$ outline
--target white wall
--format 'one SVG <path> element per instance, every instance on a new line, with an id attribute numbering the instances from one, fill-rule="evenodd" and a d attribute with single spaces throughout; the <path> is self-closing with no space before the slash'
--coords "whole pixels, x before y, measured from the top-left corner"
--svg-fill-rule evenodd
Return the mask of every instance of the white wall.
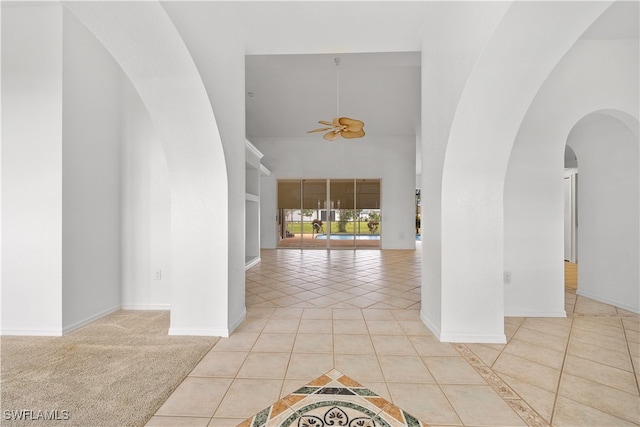
<path id="1" fill-rule="evenodd" d="M 578 266 L 578 294 L 617 306 L 636 313 L 640 313 L 640 276 L 639 272 L 640 246 L 639 170 L 638 137 L 620 121 L 608 115 L 595 113 L 578 122 L 570 133 L 567 143 L 576 153 L 580 167 L 580 183 L 578 187 L 579 236 L 578 243 L 580 258 Z"/>
<path id="2" fill-rule="evenodd" d="M 570 130 L 585 115 L 601 109 L 617 109 L 638 118 L 638 41 L 579 40 L 556 67 L 540 89 L 523 121 L 511 153 L 505 182 L 504 199 L 504 230 L 505 242 L 504 269 L 511 272 L 511 284 L 505 285 L 505 314 L 516 316 L 564 316 L 564 272 L 563 268 L 564 250 L 564 192 L 563 187 L 565 146 Z M 616 284 L 616 286 L 638 286 L 634 284 Z M 583 255 L 579 249 L 580 262 Z M 577 162 L 582 167 L 580 157 Z M 579 187 L 583 185 L 581 176 Z M 637 174 L 632 179 L 638 180 Z M 579 217 L 584 213 L 579 210 Z"/>
<path id="3" fill-rule="evenodd" d="M 62 7 L 57 5 L 2 8 L 2 248 L 2 334 L 62 335 L 62 120 L 62 71 Z"/>
<path id="4" fill-rule="evenodd" d="M 195 2 L 190 4 L 169 2 L 163 5 L 186 44 L 202 79 L 215 115 L 224 151 L 228 189 L 228 199 L 218 205 L 218 209 L 225 209 L 228 213 L 228 256 L 227 260 L 228 280 L 226 292 L 228 296 L 228 322 L 231 332 L 241 323 L 246 313 L 245 300 L 245 105 L 245 49 L 243 37 L 239 32 L 232 4 L 221 2 Z M 194 8 L 203 8 L 197 19 L 190 12 Z M 218 223 L 217 227 L 225 226 Z"/>
<path id="5" fill-rule="evenodd" d="M 443 333 L 443 313 L 457 308 L 459 301 L 447 300 L 442 296 L 446 285 L 443 281 L 443 247 L 444 243 L 443 228 L 443 171 L 449 136 L 460 98 L 473 67 L 487 42 L 509 6 L 507 2 L 477 3 L 450 2 L 442 8 L 439 15 L 428 16 L 422 41 L 422 109 L 421 113 L 422 171 L 421 195 L 422 201 L 422 261 L 421 318 L 439 339 Z M 459 308 L 467 312 L 472 308 L 466 304 Z"/>
<path id="6" fill-rule="evenodd" d="M 261 176 L 260 209 L 260 247 L 266 249 L 276 249 L 279 235 L 277 228 L 277 181 L 274 175 L 272 174 L 268 176 Z"/>
<path id="7" fill-rule="evenodd" d="M 126 309 L 168 309 L 170 305 L 171 276 L 170 229 L 171 204 L 168 167 L 162 145 L 155 132 L 149 116 L 137 93 L 127 78 L 123 77 L 121 87 L 121 212 L 122 230 L 121 234 L 122 248 L 121 264 L 122 268 L 122 306 Z"/>
<path id="8" fill-rule="evenodd" d="M 331 178 L 346 178 L 381 179 L 381 205 L 383 220 L 381 243 L 383 249 L 415 249 L 415 138 L 397 137 L 374 137 L 366 136 L 361 139 L 340 139 L 334 142 L 328 142 L 319 134 L 314 136 L 297 138 L 253 138 L 252 142 L 264 155 L 262 163 L 272 171 L 276 179 Z M 264 211 L 262 228 L 265 235 L 276 235 L 275 215 L 276 185 L 261 188 L 262 207 Z M 267 211 L 269 204 L 273 210 Z"/>
<path id="9" fill-rule="evenodd" d="M 75 328 L 105 314 L 120 308 L 120 235 L 119 124 L 119 86 L 122 73 L 113 59 L 93 36 L 68 11 L 63 12 L 63 147 L 63 178 L 62 288 L 63 326 L 65 331 Z"/>
<path id="10" fill-rule="evenodd" d="M 116 59 L 142 99 L 165 150 L 171 183 L 171 325 L 168 333 L 175 335 L 202 335 L 225 336 L 229 335 L 228 296 L 228 228 L 219 224 L 228 224 L 228 192 L 226 168 L 219 131 L 203 82 L 190 54 L 163 6 L 156 2 L 69 2 L 64 6 L 82 21 Z"/>

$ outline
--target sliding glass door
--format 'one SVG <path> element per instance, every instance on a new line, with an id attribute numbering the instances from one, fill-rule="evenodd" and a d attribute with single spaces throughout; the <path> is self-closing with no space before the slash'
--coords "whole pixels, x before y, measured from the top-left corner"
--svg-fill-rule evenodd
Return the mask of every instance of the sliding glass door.
<path id="1" fill-rule="evenodd" d="M 278 180 L 278 220 L 280 240 L 277 247 L 306 248 L 380 248 L 381 231 L 380 190 L 380 179 L 307 179 L 303 180 Z"/>
<path id="2" fill-rule="evenodd" d="M 380 180 L 371 180 L 359 179 L 355 181 L 356 203 L 358 215 L 358 237 L 355 241 L 357 247 L 361 248 L 365 247 L 376 248 L 380 248 L 380 242 L 382 229 L 382 225 L 380 205 Z"/>
<path id="3" fill-rule="evenodd" d="M 326 248 L 328 244 L 328 240 L 320 238 L 326 234 L 327 219 L 326 219 L 327 179 L 310 179 L 308 180 L 302 180 L 302 197 L 303 203 L 300 229 L 302 234 L 302 246 L 305 248 Z"/>

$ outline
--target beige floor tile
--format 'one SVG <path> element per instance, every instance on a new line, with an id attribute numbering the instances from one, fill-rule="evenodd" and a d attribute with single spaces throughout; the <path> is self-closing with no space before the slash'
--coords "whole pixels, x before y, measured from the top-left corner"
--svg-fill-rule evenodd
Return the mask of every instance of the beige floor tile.
<path id="1" fill-rule="evenodd" d="M 575 340 L 581 342 L 605 348 L 612 351 L 616 351 L 624 353 L 628 352 L 627 342 L 622 338 L 604 335 L 581 329 L 574 329 L 571 336 L 571 341 Z"/>
<path id="2" fill-rule="evenodd" d="M 353 298 L 343 299 L 340 301 L 344 301 L 354 306 L 362 309 L 373 306 L 378 302 L 372 299 L 371 299 L 364 296 L 359 296 Z"/>
<path id="3" fill-rule="evenodd" d="M 575 313 L 600 315 L 601 314 L 610 314 L 614 315 L 617 314 L 615 307 L 607 304 L 601 303 L 578 295 L 576 302 Z"/>
<path id="4" fill-rule="evenodd" d="M 398 322 L 406 335 L 429 336 L 434 336 L 431 332 L 422 321 L 418 320 L 399 320 Z"/>
<path id="5" fill-rule="evenodd" d="M 270 333 L 296 333 L 299 327 L 300 319 L 296 318 L 287 318 L 283 319 L 279 318 L 273 318 L 268 320 L 264 327 L 263 332 Z"/>
<path id="6" fill-rule="evenodd" d="M 235 427 L 242 423 L 246 419 L 232 418 L 234 419 L 226 418 L 214 418 L 213 417 L 208 425 L 208 427 Z"/>
<path id="7" fill-rule="evenodd" d="M 622 320 L 624 328 L 628 331 L 634 331 L 640 333 L 640 316 L 636 315 L 633 317 L 623 318 Z"/>
<path id="8" fill-rule="evenodd" d="M 592 407 L 601 411 L 632 422 L 637 422 L 640 411 L 640 398 L 636 395 L 632 394 L 566 373 L 564 373 L 560 384 L 559 394 L 572 400 Z"/>
<path id="9" fill-rule="evenodd" d="M 374 354 L 375 352 L 370 335 L 359 334 L 357 335 L 344 334 L 336 334 L 334 337 L 334 351 L 336 355 L 341 354 Z"/>
<path id="10" fill-rule="evenodd" d="M 573 401 L 562 396 L 559 396 L 557 402 L 553 419 L 553 425 L 560 427 L 601 427 L 605 426 L 609 427 L 620 426 L 637 426 L 638 424 L 632 423 L 598 410 L 590 406 Z"/>
<path id="11" fill-rule="evenodd" d="M 259 335 L 257 332 L 249 333 L 233 332 L 229 338 L 220 338 L 211 351 L 250 351 Z"/>
<path id="12" fill-rule="evenodd" d="M 565 352 L 569 338 L 558 337 L 558 336 L 536 330 L 529 329 L 524 326 L 517 331 L 513 338 L 538 346 L 561 352 Z"/>
<path id="13" fill-rule="evenodd" d="M 394 405 L 395 404 L 419 419 L 429 424 L 458 425 L 463 424 L 439 386 L 434 384 L 413 384 L 391 383 L 388 386 Z"/>
<path id="14" fill-rule="evenodd" d="M 316 298 L 306 301 L 317 307 L 328 307 L 340 302 L 340 301 L 330 297 L 331 296 L 322 296 L 317 298 Z"/>
<path id="15" fill-rule="evenodd" d="M 264 308 L 275 308 L 279 307 L 277 304 L 271 301 L 265 301 L 263 302 L 255 303 L 251 305 L 251 307 Z"/>
<path id="16" fill-rule="evenodd" d="M 497 360 L 493 367 L 496 372 L 500 374 L 505 374 L 527 383 L 548 391 L 556 392 L 557 387 L 560 376 L 560 371 L 507 353 L 503 353 Z"/>
<path id="17" fill-rule="evenodd" d="M 145 427 L 207 427 L 210 420 L 210 417 L 181 417 L 159 416 L 153 416 L 145 425 Z"/>
<path id="18" fill-rule="evenodd" d="M 451 344 L 439 342 L 434 336 L 408 336 L 409 339 L 420 356 L 459 356 L 459 354 Z"/>
<path id="19" fill-rule="evenodd" d="M 548 422 L 550 422 L 553 412 L 554 406 L 556 399 L 556 393 L 539 388 L 501 373 L 500 377 L 523 399 L 542 417 Z"/>
<path id="20" fill-rule="evenodd" d="M 476 385 L 443 385 L 442 389 L 458 415 L 465 425 L 516 426 L 525 426 L 527 425 L 495 391 L 490 386 Z"/>
<path id="21" fill-rule="evenodd" d="M 233 333 L 252 333 L 261 332 L 264 328 L 268 320 L 267 318 L 246 318 L 242 323 Z"/>
<path id="22" fill-rule="evenodd" d="M 407 383 L 435 383 L 434 379 L 419 356 L 393 355 L 379 355 L 378 357 L 386 383 L 394 382 Z"/>
<path id="23" fill-rule="evenodd" d="M 303 387 L 309 383 L 309 380 L 305 379 L 285 379 L 281 391 L 280 398 L 287 396 Z"/>
<path id="24" fill-rule="evenodd" d="M 573 328 L 590 331 L 599 334 L 613 337 L 624 340 L 625 338 L 621 320 L 617 318 L 589 318 L 579 317 L 574 319 Z"/>
<path id="25" fill-rule="evenodd" d="M 388 390 L 387 384 L 385 382 L 365 381 L 360 381 L 360 384 L 382 397 L 390 402 L 392 401 L 391 395 Z"/>
<path id="26" fill-rule="evenodd" d="M 464 358 L 459 357 L 423 357 L 422 359 L 438 384 L 473 384 L 488 385 L 484 379 L 472 366 L 468 364 Z"/>
<path id="27" fill-rule="evenodd" d="M 333 353 L 333 334 L 297 334 L 293 350 L 296 353 Z"/>
<path id="28" fill-rule="evenodd" d="M 333 310 L 326 308 L 307 308 L 303 310 L 302 320 L 308 320 L 315 319 L 320 320 L 329 319 L 329 320 L 333 319 Z"/>
<path id="29" fill-rule="evenodd" d="M 333 311 L 333 320 L 363 320 L 362 310 L 358 309 L 348 309 L 335 308 Z"/>
<path id="30" fill-rule="evenodd" d="M 263 332 L 257 340 L 252 350 L 254 352 L 291 352 L 296 336 L 294 333 L 267 333 Z"/>
<path id="31" fill-rule="evenodd" d="M 283 379 L 286 371 L 290 356 L 290 353 L 259 353 L 253 352 L 249 354 L 237 375 L 237 378 L 260 378 Z"/>
<path id="32" fill-rule="evenodd" d="M 306 379 L 307 381 L 311 381 L 334 368 L 334 361 L 333 354 L 313 353 L 296 353 L 292 354 L 286 374 L 286 379 Z"/>
<path id="33" fill-rule="evenodd" d="M 372 309 L 362 309 L 362 313 L 366 321 L 367 320 L 382 320 L 395 321 L 396 319 L 392 312 L 390 310 Z"/>
<path id="34" fill-rule="evenodd" d="M 569 345 L 568 354 L 576 356 L 627 371 L 632 371 L 631 359 L 627 353 L 616 351 L 612 351 L 606 348 L 591 344 L 589 344 L 576 340 L 571 340 Z"/>
<path id="35" fill-rule="evenodd" d="M 399 323 L 395 320 L 367 320 L 366 322 L 370 335 L 403 335 L 404 332 Z"/>
<path id="36" fill-rule="evenodd" d="M 638 390 L 634 374 L 631 372 L 612 367 L 571 355 L 568 355 L 565 362 L 564 372 L 627 392 L 633 394 L 638 395 Z"/>
<path id="37" fill-rule="evenodd" d="M 247 314 L 246 318 L 248 319 L 255 318 L 263 318 L 267 319 L 271 317 L 275 310 L 275 308 L 248 308 L 247 310 Z"/>
<path id="38" fill-rule="evenodd" d="M 504 353 L 508 353 L 558 370 L 562 368 L 564 357 L 564 351 L 561 352 L 520 340 L 516 337 L 513 338 L 504 349 Z"/>
<path id="39" fill-rule="evenodd" d="M 215 414 L 216 418 L 236 418 L 245 419 L 253 415 L 259 411 L 269 406 L 278 400 L 283 382 L 282 380 L 259 379 L 236 379 L 230 387 Z"/>
<path id="40" fill-rule="evenodd" d="M 396 318 L 396 320 L 401 320 L 420 321 L 420 315 L 419 310 L 405 310 L 394 309 L 392 312 Z"/>
<path id="41" fill-rule="evenodd" d="M 213 415 L 232 382 L 232 379 L 187 377 L 164 403 L 155 415 L 168 416 L 210 417 Z"/>
<path id="42" fill-rule="evenodd" d="M 270 291 L 259 294 L 259 295 L 262 299 L 270 301 L 279 298 L 285 297 L 288 295 L 283 292 L 278 290 L 270 290 Z"/>
<path id="43" fill-rule="evenodd" d="M 262 303 L 266 301 L 265 299 L 257 295 L 246 295 L 245 302 L 246 306 L 249 307 L 253 306 L 257 304 Z"/>
<path id="44" fill-rule="evenodd" d="M 369 332 L 366 324 L 364 320 L 354 320 L 348 319 L 344 320 L 340 319 L 339 320 L 333 319 L 333 334 L 368 334 Z"/>
<path id="45" fill-rule="evenodd" d="M 407 337 L 402 335 L 371 335 L 371 339 L 373 343 L 376 353 L 380 355 L 417 355 L 416 351 Z"/>
<path id="46" fill-rule="evenodd" d="M 368 380 L 377 382 L 384 381 L 384 378 L 378 360 L 375 355 L 361 354 L 356 355 L 344 354 L 337 354 L 334 356 L 335 360 L 335 369 L 350 377 L 359 381 L 363 381 Z"/>
<path id="47" fill-rule="evenodd" d="M 331 334 L 333 331 L 333 321 L 330 319 L 302 319 L 297 333 L 324 333 Z"/>
<path id="48" fill-rule="evenodd" d="M 210 351 L 198 364 L 191 372 L 188 376 L 203 377 L 223 377 L 234 378 L 242 365 L 248 354 L 247 352 L 236 352 Z"/>
<path id="49" fill-rule="evenodd" d="M 625 332 L 625 334 L 626 338 L 629 343 L 633 343 L 635 348 L 640 348 L 640 332 L 629 329 L 628 328 Z"/>
<path id="50" fill-rule="evenodd" d="M 563 338 L 568 337 L 572 324 L 572 318 L 526 318 L 522 324 L 526 328 L 540 331 Z"/>

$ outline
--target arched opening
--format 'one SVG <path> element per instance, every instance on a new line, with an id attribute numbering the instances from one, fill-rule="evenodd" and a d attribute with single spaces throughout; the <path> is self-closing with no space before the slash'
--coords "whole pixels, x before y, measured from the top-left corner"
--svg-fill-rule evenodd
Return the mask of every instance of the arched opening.
<path id="1" fill-rule="evenodd" d="M 567 145 L 575 154 L 580 167 L 580 181 L 576 192 L 579 221 L 577 227 L 577 252 L 580 256 L 578 273 L 580 284 L 578 294 L 634 312 L 640 312 L 640 298 L 638 285 L 640 278 L 640 235 L 638 130 L 638 120 L 619 112 L 599 111 L 584 116 L 572 129 L 567 140 Z"/>
<path id="2" fill-rule="evenodd" d="M 569 146 L 565 145 L 564 164 L 564 255 L 565 287 L 575 291 L 578 285 L 577 266 L 577 225 L 578 223 L 577 198 L 578 166 L 576 154 Z"/>

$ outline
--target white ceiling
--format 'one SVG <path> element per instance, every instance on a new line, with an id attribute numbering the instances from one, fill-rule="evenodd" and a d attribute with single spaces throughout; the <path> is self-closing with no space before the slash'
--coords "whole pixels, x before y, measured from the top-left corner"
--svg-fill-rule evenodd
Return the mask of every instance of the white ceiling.
<path id="1" fill-rule="evenodd" d="M 364 121 L 366 135 L 414 137 L 420 124 L 420 52 L 397 52 L 393 53 L 377 53 L 306 55 L 272 55 L 246 56 L 246 105 L 247 135 L 249 139 L 253 137 L 303 137 L 308 130 L 319 128 L 318 120 L 331 121 L 339 111 L 339 117 L 349 117 Z M 340 66 L 335 65 L 335 57 L 340 57 Z M 339 76 L 339 106 L 337 86 Z"/>
<path id="2" fill-rule="evenodd" d="M 402 2 L 316 2 L 312 1 L 270 2 L 239 2 L 237 8 L 242 17 L 248 55 L 246 59 L 246 91 L 253 94 L 246 98 L 246 117 L 247 137 L 298 137 L 306 135 L 306 131 L 318 127 L 317 120 L 331 120 L 336 114 L 336 68 L 334 58 L 340 56 L 340 115 L 364 120 L 367 135 L 390 135 L 413 136 L 420 128 L 420 55 L 421 35 L 425 22 L 437 15 L 444 2 L 426 1 Z M 637 1 L 616 1 L 584 34 L 583 39 L 638 39 L 639 5 Z"/>

